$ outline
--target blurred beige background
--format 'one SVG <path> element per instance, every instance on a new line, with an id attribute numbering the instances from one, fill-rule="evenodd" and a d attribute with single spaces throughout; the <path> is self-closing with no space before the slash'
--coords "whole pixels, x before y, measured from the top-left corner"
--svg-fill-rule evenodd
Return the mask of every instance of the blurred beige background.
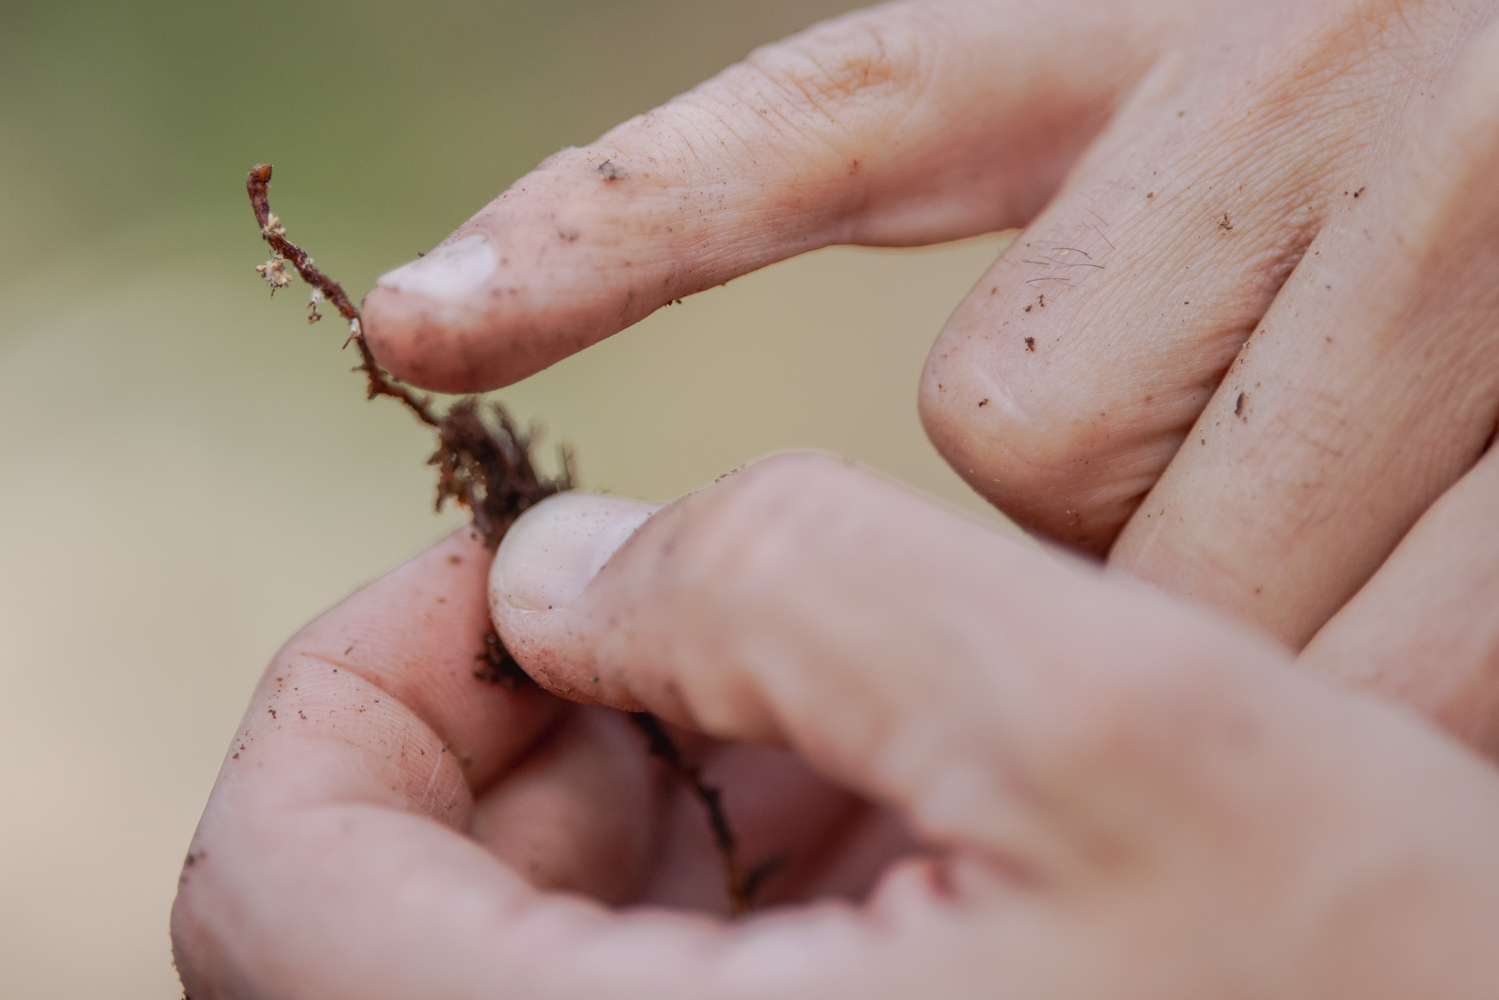
<path id="1" fill-rule="evenodd" d="M 429 247 L 539 159 L 666 99 L 760 44 L 858 4 L 841 0 L 634 0 L 204 4 L 65 2 L 0 6 L 0 584 L 0 996 L 176 998 L 165 927 L 182 855 L 252 683 L 277 645 L 310 616 L 459 523 L 456 514 L 432 515 L 428 434 L 388 400 L 366 404 L 333 325 L 306 326 L 301 292 L 269 299 L 252 268 L 265 257 L 243 194 L 244 172 L 259 159 L 277 164 L 274 204 L 297 239 L 357 296 L 380 272 Z M 915 384 L 927 347 L 947 313 L 997 253 L 994 238 L 920 252 L 826 251 L 780 265 L 669 309 L 613 340 L 501 394 L 521 419 L 542 418 L 550 440 L 574 444 L 584 486 L 658 500 L 673 497 L 760 453 L 794 446 L 837 450 L 977 513 L 986 510 L 929 449 L 915 416 Z"/>

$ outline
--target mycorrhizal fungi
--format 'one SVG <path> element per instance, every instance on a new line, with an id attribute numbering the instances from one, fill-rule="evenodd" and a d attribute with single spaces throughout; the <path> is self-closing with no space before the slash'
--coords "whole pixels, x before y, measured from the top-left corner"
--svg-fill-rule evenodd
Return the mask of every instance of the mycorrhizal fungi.
<path id="1" fill-rule="evenodd" d="M 356 345 L 367 382 L 367 399 L 386 396 L 399 400 L 416 418 L 436 431 L 437 447 L 427 463 L 437 467 L 436 510 L 452 498 L 470 511 L 474 526 L 490 550 L 496 549 L 507 530 L 524 511 L 552 494 L 574 487 L 572 455 L 563 447 L 560 475 L 550 479 L 539 472 L 530 456 L 535 435 L 519 428 L 503 405 L 474 396 L 461 397 L 440 411 L 432 397 L 415 392 L 382 369 L 364 340 L 360 312 L 337 282 L 317 268 L 308 254 L 288 240 L 283 222 L 270 210 L 268 195 L 273 166 L 259 163 L 250 171 L 247 188 L 261 235 L 272 250 L 272 257 L 256 269 L 274 292 L 291 284 L 290 267 L 312 288 L 307 322 L 321 321 L 320 303 L 329 303 L 347 323 L 348 337 L 343 346 Z M 721 804 L 720 790 L 703 782 L 698 767 L 683 755 L 661 721 L 649 713 L 633 713 L 631 718 L 649 739 L 649 749 L 703 804 L 724 871 L 727 890 L 735 914 L 749 910 L 756 887 L 770 873 L 768 866 L 742 877 L 735 856 L 735 838 Z M 497 634 L 484 635 L 474 676 L 480 682 L 501 684 L 509 688 L 534 683 L 509 654 Z"/>

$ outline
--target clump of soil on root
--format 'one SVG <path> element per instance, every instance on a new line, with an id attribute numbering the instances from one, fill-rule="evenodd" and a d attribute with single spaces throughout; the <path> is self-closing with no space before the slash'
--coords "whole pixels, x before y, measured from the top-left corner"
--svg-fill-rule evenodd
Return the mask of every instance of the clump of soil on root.
<path id="1" fill-rule="evenodd" d="M 288 240 L 283 222 L 270 210 L 268 191 L 273 166 L 259 163 L 249 174 L 247 189 L 262 237 L 272 250 L 272 258 L 256 268 L 273 293 L 291 284 L 288 266 L 312 288 L 308 309 L 308 323 L 321 322 L 320 303 L 330 304 L 347 323 L 348 337 L 343 346 L 356 345 L 367 382 L 367 399 L 388 396 L 401 402 L 416 418 L 436 431 L 438 446 L 427 462 L 438 470 L 435 506 L 439 511 L 450 498 L 467 508 L 487 547 L 496 549 L 507 530 L 524 511 L 552 494 L 573 488 L 575 478 L 571 453 L 562 448 L 562 473 L 553 479 L 540 474 L 531 458 L 534 435 L 519 428 L 503 405 L 474 396 L 461 397 L 441 412 L 431 397 L 413 391 L 381 368 L 364 340 L 361 315 L 340 285 L 315 266 L 310 255 Z M 702 782 L 697 766 L 686 759 L 658 718 L 646 713 L 632 713 L 632 720 L 648 739 L 649 749 L 703 805 L 724 870 L 726 887 L 736 916 L 750 910 L 755 889 L 769 871 L 756 871 L 743 878 L 735 858 L 735 839 L 721 803 L 721 790 Z M 475 679 L 513 689 L 534 683 L 515 661 L 496 634 L 483 636 Z"/>
<path id="2" fill-rule="evenodd" d="M 289 264 L 313 290 L 309 304 L 309 324 L 322 320 L 319 303 L 329 302 L 347 322 L 349 334 L 344 346 L 356 345 L 367 380 L 367 398 L 388 396 L 399 400 L 417 419 L 437 430 L 438 448 L 427 461 L 439 469 L 435 508 L 439 509 L 451 498 L 470 510 L 475 526 L 491 549 L 496 548 L 505 531 L 525 510 L 551 494 L 573 488 L 572 457 L 563 449 L 562 474 L 553 480 L 539 474 L 531 459 L 532 435 L 519 429 L 503 406 L 474 396 L 462 397 L 440 413 L 433 400 L 402 385 L 381 368 L 364 340 L 361 315 L 340 285 L 316 267 L 310 255 L 288 240 L 283 222 L 269 209 L 268 191 L 273 166 L 262 163 L 251 170 L 246 186 L 262 236 L 272 249 L 273 258 L 256 268 L 274 292 L 292 283 L 286 269 Z"/>

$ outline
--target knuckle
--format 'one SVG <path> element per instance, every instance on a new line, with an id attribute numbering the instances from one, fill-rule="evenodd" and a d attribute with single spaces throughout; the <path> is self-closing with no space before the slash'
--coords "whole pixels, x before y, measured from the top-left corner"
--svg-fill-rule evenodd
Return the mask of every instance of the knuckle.
<path id="1" fill-rule="evenodd" d="M 918 406 L 922 422 L 935 447 L 960 474 L 989 480 L 986 494 L 1028 493 L 1036 489 L 1057 488 L 1072 479 L 1077 462 L 1096 437 L 1086 423 L 1066 417 L 1066 410 L 1050 407 L 1044 411 L 1024 410 L 982 359 L 969 357 L 957 350 L 932 357 L 919 391 Z"/>
<path id="2" fill-rule="evenodd" d="M 747 58 L 745 65 L 767 85 L 772 95 L 781 97 L 796 116 L 841 118 L 849 107 L 920 91 L 932 65 L 935 19 L 910 5 L 851 16 L 829 22 L 785 42 L 757 50 Z"/>
<path id="3" fill-rule="evenodd" d="M 939 453 L 970 486 L 1016 521 L 1075 547 L 1102 554 L 1180 446 L 1184 432 L 1201 406 L 1153 407 L 1147 389 L 1123 383 L 1115 370 L 1080 370 L 1072 365 L 1013 376 L 992 339 L 945 330 L 927 363 L 919 391 L 918 409 L 925 431 Z"/>

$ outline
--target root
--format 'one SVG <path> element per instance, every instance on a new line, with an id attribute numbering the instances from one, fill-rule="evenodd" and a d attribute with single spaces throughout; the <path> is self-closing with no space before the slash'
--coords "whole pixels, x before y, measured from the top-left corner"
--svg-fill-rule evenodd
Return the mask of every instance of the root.
<path id="1" fill-rule="evenodd" d="M 246 186 L 261 233 L 274 255 L 257 269 L 274 291 L 291 284 L 285 268 L 289 264 L 313 290 L 309 308 L 309 322 L 319 322 L 318 302 L 328 301 L 348 323 L 349 338 L 344 344 L 355 343 L 367 381 L 367 399 L 385 396 L 397 399 L 421 421 L 437 431 L 440 444 L 427 463 L 438 467 L 436 510 L 450 498 L 467 507 L 488 548 L 495 549 L 506 530 L 524 511 L 549 495 L 572 488 L 572 457 L 564 448 L 561 475 L 553 480 L 539 474 L 530 458 L 532 435 L 519 429 L 503 406 L 471 395 L 455 401 L 444 414 L 438 411 L 431 397 L 416 393 L 396 380 L 381 368 L 364 340 L 361 315 L 340 285 L 316 267 L 310 255 L 288 240 L 283 223 L 269 208 L 268 191 L 273 166 L 261 163 L 251 170 Z"/>
<path id="2" fill-rule="evenodd" d="M 273 257 L 256 269 L 274 292 L 291 284 L 287 264 L 312 288 L 308 323 L 320 322 L 319 302 L 329 302 L 348 323 L 348 343 L 356 344 L 367 381 L 367 399 L 386 396 L 399 400 L 418 420 L 436 430 L 439 444 L 427 463 L 438 468 L 435 508 L 439 510 L 449 498 L 467 507 L 487 546 L 493 550 L 520 514 L 548 496 L 572 488 L 574 476 L 571 452 L 562 449 L 562 474 L 555 479 L 540 475 L 530 458 L 534 435 L 519 429 L 504 406 L 473 396 L 461 397 L 440 413 L 431 397 L 414 392 L 382 369 L 365 342 L 361 315 L 340 285 L 316 267 L 310 255 L 287 239 L 285 226 L 269 207 L 268 192 L 273 166 L 259 163 L 249 174 L 247 189 L 262 237 L 272 249 Z M 749 911 L 756 886 L 771 872 L 768 866 L 743 878 L 735 861 L 735 839 L 720 800 L 720 790 L 702 782 L 697 766 L 687 761 L 658 718 L 647 713 L 631 713 L 632 721 L 649 736 L 651 754 L 663 760 L 705 806 L 736 916 Z M 477 658 L 482 664 L 473 674 L 481 682 L 499 684 L 511 690 L 533 684 L 495 634 L 489 633 Z"/>
<path id="3" fill-rule="evenodd" d="M 702 779 L 699 768 L 685 758 L 666 730 L 661 720 L 651 713 L 631 713 L 631 719 L 649 738 L 649 753 L 665 762 L 675 775 L 699 800 L 707 811 L 709 823 L 725 874 L 726 886 L 735 916 L 746 914 L 752 906 L 753 888 L 742 875 L 736 860 L 736 841 L 721 802 L 721 792 L 717 787 L 706 784 Z"/>

